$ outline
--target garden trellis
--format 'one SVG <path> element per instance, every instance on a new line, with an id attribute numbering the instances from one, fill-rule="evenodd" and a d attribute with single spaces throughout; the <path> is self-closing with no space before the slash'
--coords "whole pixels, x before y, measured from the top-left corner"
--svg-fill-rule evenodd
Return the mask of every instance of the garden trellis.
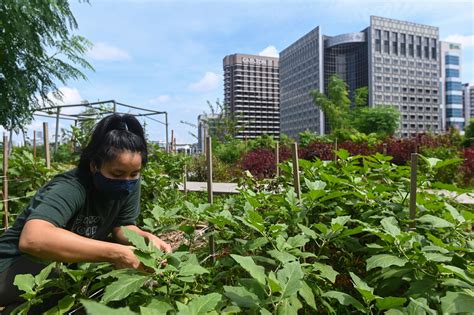
<path id="1" fill-rule="evenodd" d="M 115 113 L 125 113 L 118 110 L 120 107 L 128 110 L 127 114 L 137 117 L 142 117 L 161 124 L 165 126 L 165 145 L 166 151 L 170 150 L 168 135 L 168 113 L 165 111 L 158 111 L 122 103 L 112 100 L 107 101 L 93 102 L 86 102 L 79 104 L 60 105 L 51 107 L 46 107 L 36 110 L 34 116 L 38 117 L 55 119 L 54 153 L 58 152 L 59 138 L 59 124 L 60 120 L 74 121 L 75 126 L 78 122 L 85 121 L 95 120 L 101 115 Z M 9 139 L 5 131 L 3 138 L 3 162 L 2 185 L 3 227 L 2 231 L 8 228 L 9 215 L 8 202 L 19 199 L 28 198 L 28 196 L 22 196 L 13 198 L 9 198 L 8 189 L 8 183 L 11 181 L 21 182 L 31 180 L 23 178 L 9 178 L 8 171 L 8 161 L 12 139 Z M 45 165 L 48 170 L 51 166 L 51 153 L 49 145 L 49 130 L 47 122 L 43 122 L 43 138 Z M 77 108 L 77 107 L 97 109 L 95 113 L 82 113 L 74 114 L 65 112 L 67 108 Z M 32 146 L 33 150 L 33 157 L 36 158 L 37 140 L 37 133 L 34 129 Z M 159 115 L 165 115 L 165 123 L 153 117 Z M 110 105 L 110 109 L 104 109 L 99 106 Z"/>

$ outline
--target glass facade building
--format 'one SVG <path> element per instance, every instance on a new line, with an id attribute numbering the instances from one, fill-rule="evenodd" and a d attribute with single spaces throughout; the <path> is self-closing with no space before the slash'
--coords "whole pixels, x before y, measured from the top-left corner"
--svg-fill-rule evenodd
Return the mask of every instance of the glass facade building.
<path id="1" fill-rule="evenodd" d="M 360 32 L 346 34 L 335 36 L 323 36 L 319 26 L 282 51 L 280 55 L 281 105 L 281 132 L 293 137 L 308 129 L 322 134 L 327 129 L 322 114 L 309 97 L 309 89 L 325 91 L 329 78 L 333 74 L 338 74 L 348 85 L 350 94 L 359 87 L 369 86 L 369 106 L 393 106 L 400 111 L 400 123 L 397 134 L 406 137 L 412 134 L 429 131 L 439 132 L 441 128 L 439 81 L 440 75 L 438 35 L 438 28 L 431 26 L 373 16 L 370 20 L 370 26 Z"/>
<path id="2" fill-rule="evenodd" d="M 463 110 L 464 114 L 465 122 L 467 125 L 469 123 L 470 119 L 474 118 L 474 83 L 468 83 L 464 84 L 462 89 L 463 95 Z"/>
<path id="3" fill-rule="evenodd" d="M 440 42 L 440 62 L 441 96 L 442 102 L 441 107 L 443 114 L 443 128 L 445 129 L 454 128 L 461 131 L 464 129 L 465 123 L 465 119 L 463 111 L 463 102 L 461 76 L 461 45 L 456 43 L 444 42 Z"/>

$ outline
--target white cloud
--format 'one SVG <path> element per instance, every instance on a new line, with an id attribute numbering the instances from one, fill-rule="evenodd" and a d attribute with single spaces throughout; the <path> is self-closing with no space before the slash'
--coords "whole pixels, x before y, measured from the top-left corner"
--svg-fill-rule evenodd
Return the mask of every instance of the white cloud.
<path id="1" fill-rule="evenodd" d="M 72 88 L 64 86 L 58 89 L 62 94 L 62 99 L 56 98 L 51 92 L 47 95 L 50 100 L 56 105 L 63 105 L 80 104 L 83 99 L 79 92 L 76 88 Z M 60 113 L 71 114 L 76 114 L 80 112 L 83 108 L 79 107 L 72 107 L 68 108 L 62 108 Z"/>
<path id="2" fill-rule="evenodd" d="M 161 95 L 157 97 L 149 100 L 149 103 L 153 105 L 160 105 L 169 102 L 171 99 L 172 98 L 168 95 Z"/>
<path id="3" fill-rule="evenodd" d="M 193 83 L 188 86 L 189 91 L 200 92 L 207 92 L 215 90 L 219 85 L 220 77 L 216 74 L 212 72 L 206 72 L 204 76 L 197 82 Z"/>
<path id="4" fill-rule="evenodd" d="M 462 45 L 462 48 L 466 48 L 469 47 L 474 46 L 474 35 L 468 35 L 452 34 L 454 35 L 450 35 L 445 38 L 444 41 L 456 43 L 458 43 Z"/>
<path id="5" fill-rule="evenodd" d="M 279 53 L 275 46 L 271 45 L 270 45 L 258 53 L 259 56 L 275 57 L 277 58 L 279 57 Z"/>
<path id="6" fill-rule="evenodd" d="M 127 60 L 131 59 L 131 58 L 127 51 L 103 42 L 95 43 L 91 50 L 88 52 L 88 56 L 93 59 L 101 61 L 114 61 Z"/>

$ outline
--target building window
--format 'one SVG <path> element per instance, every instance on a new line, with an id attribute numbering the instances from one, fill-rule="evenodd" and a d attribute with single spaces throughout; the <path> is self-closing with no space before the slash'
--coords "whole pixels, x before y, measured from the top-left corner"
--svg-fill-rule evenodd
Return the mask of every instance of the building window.
<path id="1" fill-rule="evenodd" d="M 414 36 L 412 35 L 408 35 L 408 54 L 410 57 L 414 57 Z"/>
<path id="2" fill-rule="evenodd" d="M 463 117 L 462 114 L 463 116 L 462 112 L 462 109 L 457 109 L 447 108 L 446 111 L 446 115 L 449 117 Z"/>
<path id="3" fill-rule="evenodd" d="M 377 29 L 375 31 L 375 48 L 376 52 L 381 52 L 381 30 Z"/>
<path id="4" fill-rule="evenodd" d="M 459 77 L 459 70 L 455 69 L 446 69 L 446 77 Z"/>
<path id="5" fill-rule="evenodd" d="M 433 38 L 431 40 L 431 59 L 436 60 L 437 58 L 437 40 Z"/>
<path id="6" fill-rule="evenodd" d="M 392 52 L 394 55 L 398 55 L 398 34 L 396 32 L 392 32 Z"/>
<path id="7" fill-rule="evenodd" d="M 458 95 L 447 95 L 447 104 L 462 104 L 462 96 Z"/>
<path id="8" fill-rule="evenodd" d="M 423 37 L 424 47 L 424 57 L 425 59 L 429 59 L 430 55 L 429 54 L 429 38 L 425 37 L 424 39 Z"/>
<path id="9" fill-rule="evenodd" d="M 388 54 L 390 53 L 389 48 L 389 31 L 384 31 L 383 34 L 383 43 L 384 45 L 383 52 Z"/>
<path id="10" fill-rule="evenodd" d="M 460 82 L 452 82 L 450 81 L 446 83 L 446 88 L 447 90 L 456 91 L 461 91 L 462 89 L 462 83 Z"/>
<path id="11" fill-rule="evenodd" d="M 400 53 L 402 56 L 406 56 L 406 34 L 400 34 Z"/>
<path id="12" fill-rule="evenodd" d="M 416 57 L 421 58 L 422 54 L 421 37 L 422 36 L 417 36 L 415 37 L 416 43 L 415 41 L 416 47 Z"/>
<path id="13" fill-rule="evenodd" d="M 445 63 L 448 65 L 459 65 L 459 58 L 458 56 L 450 55 L 446 55 L 445 58 Z"/>

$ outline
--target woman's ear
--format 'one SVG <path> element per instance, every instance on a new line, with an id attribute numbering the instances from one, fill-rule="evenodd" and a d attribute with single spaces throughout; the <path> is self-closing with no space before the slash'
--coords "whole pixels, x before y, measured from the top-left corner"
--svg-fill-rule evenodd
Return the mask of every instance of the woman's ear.
<path id="1" fill-rule="evenodd" d="M 91 173 L 94 173 L 98 170 L 94 162 L 90 162 L 90 169 Z"/>

